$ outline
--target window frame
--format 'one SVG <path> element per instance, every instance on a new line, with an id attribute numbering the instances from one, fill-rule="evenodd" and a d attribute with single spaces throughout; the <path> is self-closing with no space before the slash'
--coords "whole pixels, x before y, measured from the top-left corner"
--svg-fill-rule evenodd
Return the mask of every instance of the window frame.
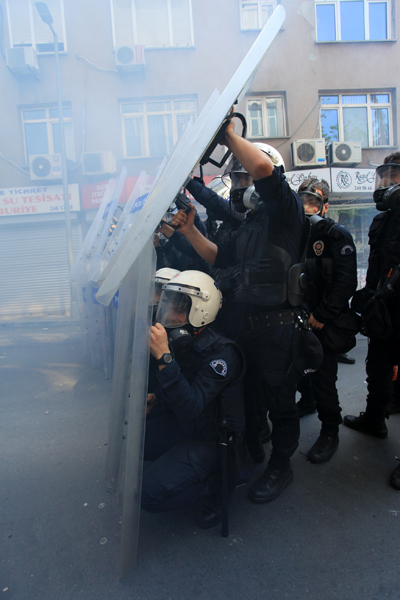
<path id="1" fill-rule="evenodd" d="M 54 46 L 53 41 L 47 42 L 53 46 L 52 50 L 41 51 L 37 48 L 39 44 L 36 41 L 36 35 L 34 23 L 33 12 L 34 8 L 32 2 L 34 0 L 27 0 L 29 12 L 29 23 L 30 27 L 31 41 L 27 41 L 26 43 L 13 43 L 13 31 L 9 7 L 9 3 L 13 0 L 6 0 L 6 5 L 7 19 L 9 36 L 10 46 L 14 48 L 23 47 L 31 47 L 34 49 L 38 56 L 45 55 L 54 54 Z M 62 41 L 58 40 L 59 52 L 65 54 L 68 52 L 67 45 L 67 41 L 65 19 L 64 0 L 58 0 L 60 4 L 62 31 Z M 44 43 L 39 45 L 45 45 Z"/>
<path id="2" fill-rule="evenodd" d="M 245 110 L 246 120 L 248 124 L 248 130 L 247 134 L 248 138 L 253 140 L 268 139 L 282 139 L 287 137 L 286 93 L 282 92 L 278 92 L 274 93 L 267 93 L 255 94 L 250 96 L 246 96 L 246 105 Z M 269 136 L 268 117 L 266 108 L 266 99 L 280 99 L 282 108 L 283 128 L 282 135 L 276 136 Z M 249 125 L 251 121 L 249 110 L 249 104 L 256 101 L 260 101 L 262 108 L 262 115 L 263 135 L 252 135 L 250 130 L 251 128 Z"/>
<path id="3" fill-rule="evenodd" d="M 341 40 L 341 19 L 340 2 L 350 2 L 355 0 L 315 0 L 315 19 L 316 43 L 322 44 L 331 43 L 361 43 L 366 42 L 370 43 L 377 42 L 392 41 L 392 24 L 393 4 L 392 0 L 359 0 L 364 2 L 364 29 L 365 37 L 361 40 Z M 387 37 L 383 39 L 370 39 L 369 16 L 369 4 L 386 3 L 387 8 L 386 17 Z M 334 5 L 335 23 L 335 40 L 318 40 L 318 29 L 317 6 Z"/>
<path id="4" fill-rule="evenodd" d="M 192 0 L 188 0 L 188 6 L 190 26 L 190 44 L 182 45 L 173 45 L 173 24 L 172 17 L 171 0 L 165 0 L 167 4 L 169 40 L 169 45 L 146 46 L 139 41 L 138 30 L 138 24 L 136 16 L 136 9 L 135 0 L 130 0 L 130 8 L 132 23 L 132 37 L 131 44 L 122 44 L 135 46 L 140 45 L 144 46 L 145 50 L 172 49 L 185 49 L 194 47 L 194 36 L 193 15 Z M 122 45 L 118 43 L 116 28 L 116 16 L 115 16 L 113 0 L 110 0 L 112 31 L 114 50 Z"/>
<path id="5" fill-rule="evenodd" d="M 359 140 L 344 140 L 344 127 L 343 108 L 354 108 L 367 107 L 367 126 L 368 146 L 362 146 L 362 149 L 381 149 L 394 147 L 394 140 L 395 134 L 393 126 L 393 115 L 394 99 L 392 90 L 385 89 L 367 90 L 361 90 L 319 92 L 319 124 L 321 137 L 323 137 L 321 115 L 323 109 L 328 110 L 337 110 L 338 118 L 338 141 L 342 142 L 351 141 L 361 141 Z M 373 145 L 373 130 L 372 109 L 381 108 L 388 108 L 389 145 Z M 364 95 L 368 97 L 366 103 L 350 104 L 343 103 L 342 98 L 351 95 Z M 371 103 L 371 95 L 382 95 L 389 95 L 389 103 Z M 321 99 L 324 96 L 338 96 L 339 104 L 322 104 Z M 337 140 L 330 140 L 326 143 L 329 143 Z"/>
<path id="6" fill-rule="evenodd" d="M 19 106 L 22 127 L 24 148 L 24 154 L 28 165 L 29 163 L 29 157 L 26 138 L 25 128 L 25 124 L 34 123 L 46 123 L 46 127 L 48 150 L 48 155 L 56 154 L 54 147 L 54 142 L 52 125 L 60 122 L 60 118 L 50 117 L 50 110 L 58 110 L 58 104 L 36 104 L 34 105 L 25 105 Z M 75 162 L 76 158 L 73 126 L 72 107 L 70 102 L 63 102 L 63 109 L 71 109 L 71 116 L 63 116 L 63 120 L 64 124 L 71 123 L 71 147 L 73 150 L 73 155 L 68 155 L 68 151 L 67 138 L 66 142 L 67 159 Z M 46 117 L 38 119 L 24 119 L 24 111 L 29 111 L 40 110 L 46 110 Z M 68 135 L 66 130 L 64 130 L 66 135 Z"/>
<path id="7" fill-rule="evenodd" d="M 264 24 L 262 22 L 262 5 L 273 5 L 273 11 L 275 10 L 278 4 L 280 4 L 280 0 L 239 0 L 240 6 L 239 5 L 240 11 L 240 31 L 259 31 L 263 28 Z M 243 16 L 243 7 L 250 4 L 257 4 L 257 14 L 258 28 L 252 28 L 244 27 Z"/>
<path id="8" fill-rule="evenodd" d="M 154 155 L 150 154 L 150 143 L 148 117 L 155 115 L 171 115 L 172 119 L 172 146 L 167 155 L 171 152 L 174 146 L 179 139 L 178 132 L 177 116 L 184 114 L 190 115 L 194 115 L 194 122 L 197 118 L 198 114 L 198 107 L 197 96 L 193 95 L 173 96 L 151 97 L 146 97 L 123 99 L 119 100 L 119 107 L 121 122 L 121 127 L 123 150 L 123 157 L 126 159 L 144 159 L 160 157 L 158 154 Z M 143 136 L 145 153 L 140 155 L 133 156 L 129 156 L 127 152 L 125 123 L 125 119 L 132 119 L 135 118 L 143 118 Z M 171 102 L 171 111 L 151 111 L 147 110 L 147 103 L 153 103 L 156 102 Z M 122 107 L 127 104 L 133 103 L 143 103 L 145 110 L 141 112 L 124 113 Z M 180 101 L 192 101 L 195 103 L 194 110 L 189 109 L 185 111 L 181 109 L 175 109 L 174 103 Z"/>

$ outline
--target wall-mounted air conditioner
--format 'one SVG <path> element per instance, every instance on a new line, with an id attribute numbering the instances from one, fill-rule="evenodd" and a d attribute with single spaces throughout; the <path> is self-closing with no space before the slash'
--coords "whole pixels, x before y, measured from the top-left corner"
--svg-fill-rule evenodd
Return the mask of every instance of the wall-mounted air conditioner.
<path id="1" fill-rule="evenodd" d="M 121 46 L 116 48 L 115 53 L 116 63 L 117 67 L 120 72 L 124 72 L 135 71 L 144 69 L 145 65 L 144 46 L 140 45 L 131 46 Z"/>
<path id="2" fill-rule="evenodd" d="M 83 153 L 82 165 L 83 175 L 93 175 L 112 174 L 116 172 L 116 160 L 111 151 L 103 151 L 101 152 L 89 152 Z"/>
<path id="3" fill-rule="evenodd" d="M 33 47 L 14 47 L 6 49 L 6 62 L 7 66 L 12 73 L 17 76 L 38 75 L 39 70 L 36 52 Z"/>
<path id="4" fill-rule="evenodd" d="M 58 180 L 62 179 L 61 158 L 61 154 L 56 154 L 52 155 L 29 155 L 29 164 L 31 180 Z"/>
<path id="5" fill-rule="evenodd" d="M 292 141 L 292 151 L 293 167 L 305 167 L 326 166 L 325 138 L 316 138 L 314 139 L 301 139 Z"/>
<path id="6" fill-rule="evenodd" d="M 362 162 L 362 153 L 361 142 L 342 142 L 331 142 L 329 146 L 329 152 L 328 156 L 330 166 L 339 166 L 343 165 L 350 166 L 354 166 Z"/>

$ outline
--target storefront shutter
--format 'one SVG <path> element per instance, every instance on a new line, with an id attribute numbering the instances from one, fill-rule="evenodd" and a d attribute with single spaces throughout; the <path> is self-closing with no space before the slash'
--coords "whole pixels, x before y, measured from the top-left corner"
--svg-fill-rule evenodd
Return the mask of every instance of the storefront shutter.
<path id="1" fill-rule="evenodd" d="M 69 311 L 70 299 L 70 286 L 68 276 L 68 263 L 66 238 L 64 222 L 51 223 L 38 223 L 15 225 L 2 225 L 0 233 L 0 279 L 1 283 L 0 306 L 0 316 L 22 316 L 56 314 L 64 314 Z M 74 255 L 78 251 L 80 244 L 80 230 L 78 224 L 72 223 L 72 232 Z"/>

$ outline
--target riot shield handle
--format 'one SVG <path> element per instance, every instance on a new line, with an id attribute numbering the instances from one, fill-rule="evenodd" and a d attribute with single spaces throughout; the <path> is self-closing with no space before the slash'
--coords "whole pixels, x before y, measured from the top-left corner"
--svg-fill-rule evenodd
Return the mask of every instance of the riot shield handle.
<path id="1" fill-rule="evenodd" d="M 210 163 L 220 168 L 224 165 L 232 153 L 229 149 L 227 151 L 220 162 L 218 162 L 211 158 L 211 156 L 217 146 L 221 141 L 224 136 L 227 127 L 229 123 L 232 118 L 236 117 L 240 120 L 242 124 L 242 128 L 241 137 L 245 138 L 247 131 L 247 123 L 245 118 L 243 114 L 236 112 L 230 114 L 226 117 L 217 131 L 213 139 L 206 150 L 202 157 L 200 161 L 200 166 Z"/>

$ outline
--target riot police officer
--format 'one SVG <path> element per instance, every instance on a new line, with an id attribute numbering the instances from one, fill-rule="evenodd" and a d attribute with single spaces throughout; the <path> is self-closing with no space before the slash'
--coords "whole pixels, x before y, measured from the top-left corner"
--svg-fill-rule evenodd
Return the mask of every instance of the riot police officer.
<path id="1" fill-rule="evenodd" d="M 400 363 L 400 195 L 400 152 L 396 152 L 386 157 L 383 164 L 376 168 L 376 185 L 373 198 L 380 213 L 372 221 L 369 232 L 370 254 L 365 287 L 354 295 L 352 306 L 365 318 L 364 330 L 369 338 L 369 343 L 366 364 L 368 391 L 366 410 L 358 416 L 348 415 L 344 417 L 344 424 L 352 429 L 384 439 L 388 434 L 385 418 L 392 396 L 392 387 L 393 368 Z M 394 488 L 400 490 L 400 464 L 392 473 L 389 481 Z"/>
<path id="2" fill-rule="evenodd" d="M 158 366 L 158 385 L 149 391 L 147 402 L 147 414 L 144 459 L 154 461 L 143 474 L 142 508 L 151 513 L 173 510 L 195 502 L 198 498 L 218 495 L 221 481 L 219 451 L 220 428 L 222 419 L 234 439 L 235 453 L 235 479 L 231 483 L 231 491 L 236 484 L 248 481 L 252 474 L 252 464 L 243 441 L 244 417 L 242 382 L 244 371 L 244 358 L 238 346 L 209 327 L 215 319 L 221 304 L 222 296 L 213 279 L 202 272 L 188 271 L 179 274 L 163 285 L 155 324 L 151 330 L 150 352 Z M 198 524 L 205 528 L 216 525 L 221 519 L 221 511 L 211 503 L 199 517 Z"/>
<path id="3" fill-rule="evenodd" d="M 311 229 L 306 258 L 308 283 L 306 303 L 310 313 L 308 321 L 322 344 L 324 354 L 322 362 L 317 371 L 302 379 L 297 386 L 303 397 L 298 403 L 300 415 L 304 415 L 317 409 L 319 418 L 322 423 L 320 435 L 308 453 L 308 459 L 314 463 L 321 463 L 330 459 L 337 449 L 339 441 L 339 426 L 342 422 L 340 405 L 336 386 L 338 363 L 336 353 L 344 349 L 329 346 L 324 335 L 331 325 L 341 314 L 349 312 L 349 300 L 353 295 L 357 286 L 357 272 L 356 253 L 353 239 L 348 230 L 325 216 L 328 210 L 329 189 L 328 182 L 311 177 L 302 182 L 298 190 L 306 214 L 311 220 Z"/>
<path id="4" fill-rule="evenodd" d="M 300 298 L 292 292 L 295 286 L 291 279 L 292 267 L 302 259 L 308 232 L 307 221 L 303 208 L 297 196 L 289 187 L 281 167 L 276 167 L 268 155 L 247 140 L 236 135 L 232 121 L 227 128 L 223 143 L 229 147 L 242 168 L 232 178 L 231 198 L 236 209 L 241 206 L 243 212 L 250 207 L 250 215 L 229 242 L 217 245 L 204 237 L 193 225 L 194 209 L 187 217 L 181 210 L 174 218 L 180 229 L 203 258 L 215 267 L 226 267 L 238 260 L 238 274 L 234 294 L 235 302 L 231 307 L 231 328 L 246 357 L 246 430 L 258 426 L 256 392 L 251 399 L 247 397 L 252 381 L 263 381 L 267 406 L 272 424 L 272 451 L 265 473 L 251 488 L 249 498 L 256 503 L 264 503 L 275 499 L 294 480 L 290 460 L 298 445 L 299 431 L 299 419 L 295 399 L 296 383 L 286 381 L 286 377 L 293 358 L 293 340 L 296 318 L 294 309 Z"/>

